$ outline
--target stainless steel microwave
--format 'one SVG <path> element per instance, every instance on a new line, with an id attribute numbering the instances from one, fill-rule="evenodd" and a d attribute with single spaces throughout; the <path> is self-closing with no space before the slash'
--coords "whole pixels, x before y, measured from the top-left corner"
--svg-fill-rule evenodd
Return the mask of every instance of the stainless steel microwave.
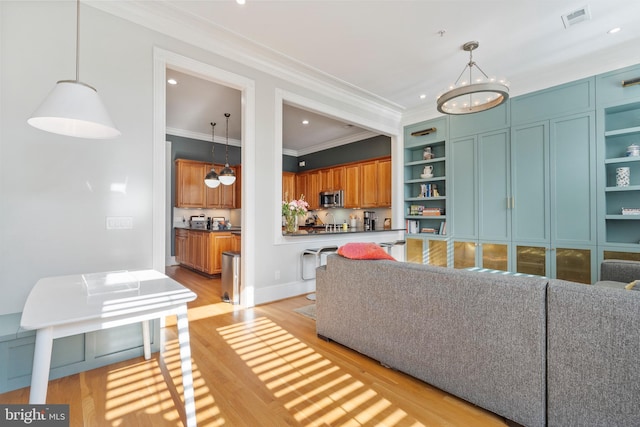
<path id="1" fill-rule="evenodd" d="M 331 191 L 321 192 L 319 196 L 320 198 L 319 205 L 325 208 L 340 207 L 344 207 L 344 198 L 342 189 L 335 191 Z"/>

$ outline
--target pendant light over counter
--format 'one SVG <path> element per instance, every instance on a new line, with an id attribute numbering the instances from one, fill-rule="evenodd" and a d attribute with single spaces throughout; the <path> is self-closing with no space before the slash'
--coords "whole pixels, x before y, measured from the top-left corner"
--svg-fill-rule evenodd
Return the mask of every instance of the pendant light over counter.
<path id="1" fill-rule="evenodd" d="M 206 186 L 210 188 L 215 188 L 220 185 L 220 181 L 218 175 L 215 170 L 215 158 L 214 154 L 215 146 L 215 129 L 216 123 L 212 122 L 210 124 L 212 128 L 212 167 L 209 173 L 205 176 L 204 181 Z"/>
<path id="2" fill-rule="evenodd" d="M 231 185 L 235 182 L 236 178 L 234 171 L 229 167 L 228 158 L 228 152 L 229 138 L 228 134 L 229 128 L 229 121 L 230 113 L 225 113 L 226 121 L 226 144 L 225 165 L 224 169 L 222 169 L 219 176 L 220 182 L 224 185 Z"/>
<path id="3" fill-rule="evenodd" d="M 27 121 L 31 126 L 48 132 L 75 137 L 97 139 L 108 139 L 117 137 L 121 134 L 110 117 L 95 88 L 79 80 L 80 10 L 80 0 L 76 1 L 76 80 L 60 80 L 38 108 Z"/>

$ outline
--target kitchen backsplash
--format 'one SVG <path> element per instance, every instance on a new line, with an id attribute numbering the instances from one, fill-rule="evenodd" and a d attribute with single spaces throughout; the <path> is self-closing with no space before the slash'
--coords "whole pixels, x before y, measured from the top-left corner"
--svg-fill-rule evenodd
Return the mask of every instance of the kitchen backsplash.
<path id="1" fill-rule="evenodd" d="M 204 217 L 223 217 L 227 220 L 230 221 L 233 226 L 241 226 L 241 209 L 195 209 L 179 208 L 173 207 L 173 223 L 174 227 L 182 227 L 188 224 L 191 216 L 195 216 L 204 215 Z"/>
<path id="2" fill-rule="evenodd" d="M 349 225 L 352 218 L 356 218 L 357 228 L 363 228 L 363 221 L 364 211 L 375 212 L 374 217 L 376 220 L 376 229 L 383 229 L 385 218 L 391 218 L 391 209 L 387 208 L 347 209 L 343 208 L 332 208 L 328 209 L 319 209 L 308 213 L 307 216 L 309 218 L 315 214 L 324 224 L 333 224 L 333 219 L 335 216 L 335 223 L 340 224 L 347 222 Z"/>

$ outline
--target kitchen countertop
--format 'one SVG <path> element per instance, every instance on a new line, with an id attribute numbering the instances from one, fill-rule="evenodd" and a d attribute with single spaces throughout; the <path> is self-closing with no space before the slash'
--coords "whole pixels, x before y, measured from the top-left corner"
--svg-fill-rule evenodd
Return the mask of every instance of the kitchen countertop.
<path id="1" fill-rule="evenodd" d="M 194 228 L 186 226 L 184 227 L 173 227 L 176 229 L 180 229 L 196 231 L 208 232 L 212 233 L 221 232 L 230 232 L 233 234 L 237 234 L 241 233 L 241 228 L 239 227 L 232 227 L 229 229 L 216 229 L 212 230 L 199 228 Z"/>
<path id="2" fill-rule="evenodd" d="M 311 236 L 315 235 L 342 234 L 374 233 L 385 232 L 404 231 L 404 228 L 398 229 L 386 229 L 366 230 L 362 228 L 358 228 L 354 229 L 350 228 L 344 231 L 340 226 L 337 230 L 329 230 L 325 231 L 324 225 L 320 228 L 316 227 L 307 227 L 298 231 L 297 233 L 283 233 L 283 235 L 288 237 Z"/>

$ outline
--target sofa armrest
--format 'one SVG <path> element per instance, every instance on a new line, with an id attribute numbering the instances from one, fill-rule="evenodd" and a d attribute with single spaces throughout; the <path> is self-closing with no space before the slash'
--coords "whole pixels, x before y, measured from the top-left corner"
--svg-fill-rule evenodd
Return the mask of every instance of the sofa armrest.
<path id="1" fill-rule="evenodd" d="M 636 261 L 620 260 L 610 259 L 608 260 L 604 260 L 601 264 L 600 281 L 612 281 L 628 283 L 635 280 L 640 279 L 640 262 Z"/>

